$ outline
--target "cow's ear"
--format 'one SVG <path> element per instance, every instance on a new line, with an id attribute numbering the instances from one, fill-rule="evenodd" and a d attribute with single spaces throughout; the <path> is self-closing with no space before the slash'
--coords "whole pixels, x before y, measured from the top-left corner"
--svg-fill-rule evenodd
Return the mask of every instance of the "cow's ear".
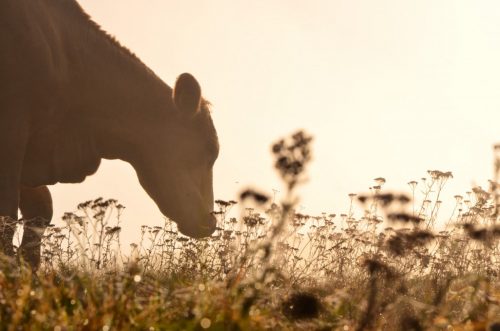
<path id="1" fill-rule="evenodd" d="M 174 88 L 173 95 L 174 102 L 178 110 L 184 114 L 188 116 L 192 116 L 196 114 L 200 109 L 201 97 L 201 89 L 199 84 L 195 78 L 191 74 L 187 73 L 183 73 L 178 77 Z"/>

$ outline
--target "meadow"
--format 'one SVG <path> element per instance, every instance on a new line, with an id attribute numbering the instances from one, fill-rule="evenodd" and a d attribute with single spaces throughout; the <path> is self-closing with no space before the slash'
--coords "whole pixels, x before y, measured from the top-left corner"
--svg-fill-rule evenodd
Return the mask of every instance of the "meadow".
<path id="1" fill-rule="evenodd" d="M 45 233 L 42 250 L 42 266 L 36 273 L 5 258 L 0 263 L 0 330 L 273 330 L 500 330 L 500 208 L 500 189 L 497 177 L 491 180 L 487 189 L 476 187 L 463 196 L 455 196 L 453 216 L 445 219 L 440 215 L 441 193 L 452 176 L 451 172 L 431 170 L 421 180 L 408 182 L 411 195 L 384 191 L 385 178 L 376 178 L 367 193 L 349 195 L 350 203 L 345 214 L 304 215 L 295 211 L 299 198 L 298 189 L 303 183 L 311 157 L 312 138 L 302 131 L 272 145 L 276 169 L 287 191 L 278 201 L 255 189 L 245 189 L 237 201 L 216 200 L 217 230 L 210 238 L 193 240 L 179 234 L 172 222 L 167 220 L 159 226 L 140 228 L 140 239 L 125 250 L 120 241 L 120 218 L 124 207 L 115 200 L 96 199 L 79 204 L 77 212 L 63 215 L 64 226 L 51 226 Z M 494 165 L 497 175 L 500 171 L 500 158 Z M 231 216 L 239 209 L 239 217 Z"/>

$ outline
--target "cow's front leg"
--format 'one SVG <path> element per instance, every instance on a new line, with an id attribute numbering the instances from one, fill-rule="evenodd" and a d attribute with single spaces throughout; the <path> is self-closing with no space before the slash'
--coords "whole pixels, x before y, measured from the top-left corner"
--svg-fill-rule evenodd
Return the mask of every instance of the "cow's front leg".
<path id="1" fill-rule="evenodd" d="M 0 216 L 0 252 L 10 257 L 14 256 L 13 242 L 13 238 L 15 233 L 17 221 L 13 218 L 9 216 Z"/>
<path id="2" fill-rule="evenodd" d="M 0 254 L 2 253 L 8 256 L 14 256 L 13 239 L 16 228 L 17 220 L 17 212 L 19 201 L 19 191 L 18 186 L 13 183 L 11 178 L 7 178 L 0 173 Z"/>
<path id="3" fill-rule="evenodd" d="M 21 177 L 22 165 L 28 134 L 27 122 L 22 120 L 19 114 L 14 112 L 14 108 L 6 108 L 2 107 L 3 103 L 0 101 L 0 252 L 10 256 L 14 256 L 13 243 L 12 243 L 17 221 L 17 216 L 19 204 L 19 194 Z"/>
<path id="4" fill-rule="evenodd" d="M 45 230 L 50 223 L 53 214 L 52 201 L 51 195 L 49 189 L 45 186 L 40 186 L 35 188 L 21 187 L 20 202 L 20 207 L 24 222 L 24 232 L 19 252 L 24 261 L 28 263 L 33 270 L 37 270 L 40 264 L 40 255 L 41 241 Z"/>
<path id="5" fill-rule="evenodd" d="M 19 182 L 15 174 L 1 166 L 3 162 L 9 162 L 6 160 L 0 160 L 0 252 L 8 256 L 14 256 L 13 243 L 13 239 L 16 228 L 19 199 Z"/>

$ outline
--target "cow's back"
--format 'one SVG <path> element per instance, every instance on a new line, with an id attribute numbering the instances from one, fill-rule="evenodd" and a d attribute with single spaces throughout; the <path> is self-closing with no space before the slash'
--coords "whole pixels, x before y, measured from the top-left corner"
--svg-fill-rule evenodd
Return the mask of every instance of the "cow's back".
<path id="1" fill-rule="evenodd" d="M 59 0 L 2 0 L 0 7 L 0 43 L 2 47 L 0 57 L 2 93 L 38 102 L 43 104 L 48 92 L 58 88 L 57 84 L 65 80 L 67 76 L 67 61 L 64 50 L 63 39 L 64 28 L 57 12 L 53 10 L 53 4 Z"/>

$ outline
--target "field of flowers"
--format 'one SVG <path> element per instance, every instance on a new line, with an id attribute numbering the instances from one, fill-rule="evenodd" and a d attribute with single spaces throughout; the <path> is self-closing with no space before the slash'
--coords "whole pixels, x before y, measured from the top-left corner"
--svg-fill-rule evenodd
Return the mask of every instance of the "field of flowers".
<path id="1" fill-rule="evenodd" d="M 445 221 L 440 219 L 441 192 L 452 176 L 451 172 L 429 171 L 426 177 L 409 183 L 411 195 L 383 191 L 385 179 L 377 178 L 367 194 L 349 194 L 351 203 L 346 214 L 303 215 L 295 211 L 298 199 L 296 189 L 301 184 L 311 157 L 311 138 L 303 132 L 299 132 L 274 144 L 275 166 L 287 189 L 282 201 L 278 202 L 254 189 L 243 190 L 238 201 L 216 201 L 219 224 L 213 236 L 198 241 L 179 235 L 172 222 L 167 220 L 160 226 L 140 228 L 141 238 L 126 255 L 120 241 L 120 217 L 123 207 L 115 200 L 98 199 L 80 204 L 76 213 L 67 213 L 63 219 L 65 226 L 49 228 L 45 234 L 42 250 L 42 267 L 35 273 L 6 258 L 0 261 L 0 330 L 352 330 L 500 330 L 500 190 L 497 177 L 492 180 L 488 189 L 474 188 L 464 196 L 456 196 L 454 215 Z M 231 216 L 238 207 L 241 217 Z M 495 166 L 498 174 L 500 166 L 499 160 Z"/>

